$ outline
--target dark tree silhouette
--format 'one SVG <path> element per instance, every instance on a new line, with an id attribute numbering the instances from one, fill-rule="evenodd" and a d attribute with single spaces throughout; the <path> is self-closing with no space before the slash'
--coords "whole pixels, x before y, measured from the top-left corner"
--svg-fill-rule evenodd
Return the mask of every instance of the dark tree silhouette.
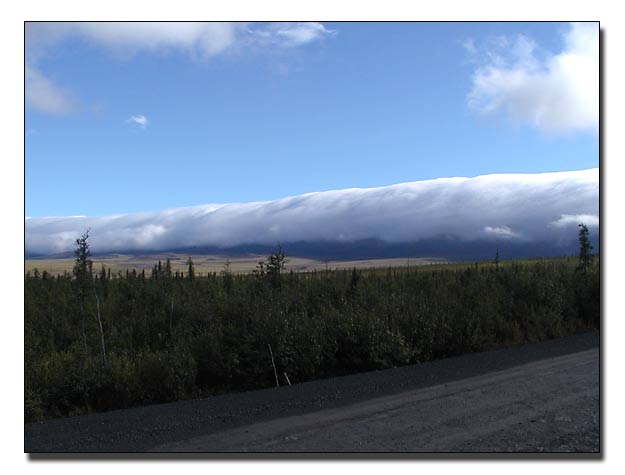
<path id="1" fill-rule="evenodd" d="M 579 238 L 579 264 L 578 268 L 582 270 L 586 274 L 589 266 L 592 262 L 593 256 L 591 252 L 593 247 L 589 239 L 589 233 L 588 229 L 586 225 L 582 223 L 578 224 L 579 230 L 578 234 Z"/>
<path id="2" fill-rule="evenodd" d="M 88 229 L 75 241 L 76 247 L 74 253 L 76 257 L 73 273 L 80 286 L 84 286 L 85 282 L 89 283 L 91 279 L 93 271 L 93 263 L 90 257 L 91 255 L 88 241 L 90 229 Z"/>
<path id="3" fill-rule="evenodd" d="M 278 286 L 280 282 L 280 276 L 285 267 L 288 260 L 280 244 L 278 244 L 277 248 L 273 253 L 268 256 L 265 268 L 268 276 L 272 284 Z"/>
<path id="4" fill-rule="evenodd" d="M 187 275 L 189 279 L 193 279 L 195 277 L 195 273 L 194 264 L 192 259 L 191 256 L 189 256 L 186 262 L 186 263 L 188 270 Z"/>

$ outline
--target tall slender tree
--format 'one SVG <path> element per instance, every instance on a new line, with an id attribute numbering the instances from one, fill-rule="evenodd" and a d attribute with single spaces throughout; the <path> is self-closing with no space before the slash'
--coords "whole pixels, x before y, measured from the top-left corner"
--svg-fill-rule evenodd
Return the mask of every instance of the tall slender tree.
<path id="1" fill-rule="evenodd" d="M 85 324 L 87 294 L 92 291 L 95 298 L 95 306 L 96 313 L 91 312 L 98 323 L 101 343 L 101 348 L 102 366 L 106 365 L 106 355 L 104 335 L 100 309 L 99 301 L 93 277 L 93 263 L 90 258 L 91 254 L 88 243 L 90 228 L 82 235 L 76 239 L 76 248 L 74 252 L 76 258 L 73 270 L 80 307 L 82 326 L 83 345 L 86 354 L 87 352 L 87 344 Z"/>
<path id="2" fill-rule="evenodd" d="M 93 263 L 90 258 L 91 254 L 88 241 L 90 229 L 88 229 L 75 241 L 76 247 L 74 253 L 76 257 L 73 272 L 75 278 L 80 284 L 89 283 L 92 277 L 93 271 Z"/>
<path id="3" fill-rule="evenodd" d="M 88 242 L 90 229 L 88 229 L 75 241 L 76 247 L 74 253 L 76 257 L 73 272 L 77 298 L 79 302 L 81 326 L 83 341 L 83 348 L 86 355 L 88 350 L 87 345 L 85 318 L 85 301 L 86 295 L 91 283 L 92 277 L 92 268 L 93 264 L 90 255 L 89 244 Z"/>
<path id="4" fill-rule="evenodd" d="M 186 262 L 187 268 L 188 270 L 187 275 L 189 279 L 193 279 L 195 276 L 195 270 L 193 261 L 191 257 L 192 256 L 189 256 Z"/>
<path id="5" fill-rule="evenodd" d="M 578 268 L 582 270 L 586 275 L 588 266 L 592 263 L 593 256 L 591 252 L 593 248 L 589 238 L 589 231 L 586 225 L 582 223 L 578 224 L 579 229 L 578 233 L 579 245 L 579 264 Z"/>
<path id="6" fill-rule="evenodd" d="M 167 258 L 165 265 L 165 270 L 164 270 L 166 279 L 167 278 L 171 278 L 173 274 L 172 271 L 171 259 L 169 258 Z"/>

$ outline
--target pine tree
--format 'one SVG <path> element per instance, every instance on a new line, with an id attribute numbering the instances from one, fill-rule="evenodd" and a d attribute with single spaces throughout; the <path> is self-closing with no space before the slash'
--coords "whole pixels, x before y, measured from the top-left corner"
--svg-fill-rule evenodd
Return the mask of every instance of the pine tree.
<path id="1" fill-rule="evenodd" d="M 230 261 L 228 258 L 225 263 L 221 272 L 222 281 L 225 289 L 228 294 L 231 290 L 233 281 L 233 274 L 230 265 Z"/>
<path id="2" fill-rule="evenodd" d="M 90 257 L 91 253 L 90 253 L 88 240 L 90 229 L 89 229 L 82 235 L 75 240 L 76 248 L 74 252 L 76 258 L 73 273 L 80 287 L 84 286 L 85 282 L 89 283 L 91 280 L 93 272 L 93 263 Z"/>
<path id="3" fill-rule="evenodd" d="M 194 264 L 192 259 L 191 256 L 189 256 L 186 262 L 187 268 L 188 268 L 188 272 L 187 274 L 189 279 L 193 279 L 195 276 Z"/>
<path id="4" fill-rule="evenodd" d="M 349 290 L 351 295 L 354 295 L 357 291 L 358 281 L 359 283 L 360 278 L 360 274 L 355 267 L 354 267 L 351 274 Z"/>
<path id="5" fill-rule="evenodd" d="M 580 248 L 579 253 L 579 262 L 578 269 L 582 270 L 586 275 L 588 266 L 592 263 L 593 256 L 591 252 L 593 247 L 589 239 L 589 232 L 587 226 L 581 223 L 577 226 L 580 228 L 578 234 Z"/>
<path id="6" fill-rule="evenodd" d="M 268 256 L 266 266 L 266 272 L 269 277 L 271 283 L 275 286 L 279 286 L 281 272 L 283 271 L 288 260 L 285 255 L 280 244 L 278 244 L 277 248 L 272 254 Z"/>

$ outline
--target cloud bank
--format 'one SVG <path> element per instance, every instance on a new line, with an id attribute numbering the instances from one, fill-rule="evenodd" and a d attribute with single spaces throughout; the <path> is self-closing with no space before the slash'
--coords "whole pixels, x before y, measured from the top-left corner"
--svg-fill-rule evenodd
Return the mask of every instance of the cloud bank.
<path id="1" fill-rule="evenodd" d="M 520 35 L 514 39 L 503 37 L 494 38 L 487 51 L 480 51 L 470 38 L 463 45 L 471 58 L 482 63 L 475 72 L 472 79 L 472 88 L 467 98 L 470 108 L 484 115 L 504 115 L 519 123 L 527 123 L 546 133 L 564 133 L 578 131 L 598 131 L 599 112 L 599 23 L 573 23 L 563 37 L 564 49 L 557 54 L 542 51 L 532 39 Z"/>
<path id="2" fill-rule="evenodd" d="M 372 238 L 392 242 L 412 242 L 444 235 L 466 240 L 501 240 L 523 242 L 568 240 L 577 233 L 577 223 L 583 220 L 591 229 L 599 225 L 599 169 L 578 171 L 535 174 L 498 174 L 467 178 L 445 178 L 366 189 L 359 188 L 303 194 L 273 201 L 229 204 L 212 204 L 153 212 L 114 215 L 99 217 L 60 217 L 30 218 L 25 220 L 27 254 L 50 254 L 74 250 L 74 239 L 91 227 L 91 247 L 94 252 L 108 252 L 138 250 L 168 250 L 185 247 L 206 246 L 229 247 L 244 244 L 274 244 L 278 242 L 315 241 L 347 242 Z"/>
<path id="3" fill-rule="evenodd" d="M 199 22 L 78 22 L 74 23 L 54 22 L 26 22 L 26 100 L 30 106 L 44 113 L 58 115 L 67 114 L 75 108 L 75 104 L 61 86 L 45 75 L 40 66 L 41 62 L 52 53 L 63 41 L 81 39 L 120 58 L 128 58 L 141 53 L 159 53 L 180 52 L 195 60 L 204 61 L 231 51 L 259 48 L 289 49 L 320 41 L 336 33 L 318 22 L 286 23 Z"/>

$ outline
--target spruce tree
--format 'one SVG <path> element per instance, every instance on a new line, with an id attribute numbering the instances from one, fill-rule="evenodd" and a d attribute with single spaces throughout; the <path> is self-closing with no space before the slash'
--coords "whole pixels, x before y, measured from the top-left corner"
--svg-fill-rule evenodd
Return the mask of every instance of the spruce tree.
<path id="1" fill-rule="evenodd" d="M 191 256 L 189 256 L 186 262 L 187 268 L 188 268 L 188 272 L 187 274 L 189 279 L 193 279 L 195 276 L 194 264 L 192 260 Z"/>
<path id="2" fill-rule="evenodd" d="M 75 240 L 76 248 L 74 252 L 76 258 L 73 273 L 80 287 L 84 286 L 85 282 L 89 283 L 92 277 L 93 269 L 93 264 L 90 258 L 91 254 L 89 249 L 89 245 L 88 241 L 90 229 L 89 229 L 82 235 Z"/>
<path id="3" fill-rule="evenodd" d="M 280 282 L 280 276 L 282 271 L 283 271 L 288 260 L 285 255 L 280 244 L 279 243 L 275 250 L 272 254 L 268 256 L 266 266 L 266 272 L 269 277 L 270 281 L 273 285 L 278 286 Z"/>
<path id="4" fill-rule="evenodd" d="M 591 264 L 593 256 L 591 252 L 593 247 L 589 239 L 589 233 L 588 229 L 586 225 L 582 223 L 578 224 L 579 230 L 578 234 L 579 244 L 579 263 L 578 268 L 582 270 L 586 274 L 588 266 Z"/>

